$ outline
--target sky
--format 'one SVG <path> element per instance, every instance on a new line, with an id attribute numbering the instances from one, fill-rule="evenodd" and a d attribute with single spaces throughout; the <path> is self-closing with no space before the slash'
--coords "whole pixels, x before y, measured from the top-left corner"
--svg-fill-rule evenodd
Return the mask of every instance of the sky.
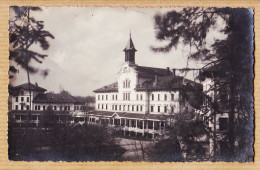
<path id="1" fill-rule="evenodd" d="M 31 47 L 31 49 L 49 55 L 44 59 L 42 64 L 34 63 L 29 63 L 40 69 L 47 69 L 50 73 L 45 77 L 40 74 L 31 74 L 31 83 L 37 82 L 39 86 L 56 93 L 62 90 L 68 90 L 72 95 L 81 96 L 94 95 L 93 90 L 99 88 L 117 81 L 117 74 L 121 66 L 124 62 L 124 54 L 123 50 L 129 38 L 129 34 L 131 29 L 132 40 L 137 50 L 135 60 L 137 65 L 162 68 L 170 67 L 171 69 L 176 68 L 182 68 L 186 67 L 189 48 L 181 44 L 176 48 L 167 53 L 156 53 L 150 50 L 151 46 L 162 46 L 165 42 L 158 41 L 155 37 L 154 20 L 154 15 L 158 13 L 163 14 L 174 9 L 170 8 L 121 8 L 99 7 L 42 7 L 42 12 L 30 12 L 35 19 L 44 21 L 45 29 L 54 35 L 55 39 L 49 39 L 50 47 L 47 51 L 43 51 L 36 45 Z M 26 72 L 14 63 L 9 63 L 19 69 L 19 73 L 9 82 L 13 85 L 19 85 L 27 82 Z M 209 42 L 213 41 L 215 37 L 219 37 L 223 35 L 214 30 L 209 39 Z M 196 68 L 200 68 L 202 64 L 190 60 L 189 67 Z"/>

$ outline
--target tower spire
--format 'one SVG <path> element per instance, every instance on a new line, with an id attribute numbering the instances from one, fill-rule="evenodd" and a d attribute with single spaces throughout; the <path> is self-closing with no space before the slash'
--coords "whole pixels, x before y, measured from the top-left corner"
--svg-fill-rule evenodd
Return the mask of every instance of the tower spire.
<path id="1" fill-rule="evenodd" d="M 125 53 L 125 62 L 128 62 L 135 63 L 135 52 L 137 51 L 134 46 L 131 36 L 131 30 L 130 28 L 130 32 L 129 36 L 130 36 L 129 40 L 126 45 L 125 49 L 123 50 Z"/>

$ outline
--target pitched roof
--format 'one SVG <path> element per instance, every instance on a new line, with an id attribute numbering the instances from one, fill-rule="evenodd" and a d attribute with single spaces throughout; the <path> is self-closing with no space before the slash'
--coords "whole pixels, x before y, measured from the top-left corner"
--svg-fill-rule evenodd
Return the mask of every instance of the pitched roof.
<path id="1" fill-rule="evenodd" d="M 135 113 L 126 113 L 122 115 L 119 117 L 126 118 L 131 118 L 144 119 L 145 118 L 145 114 Z"/>
<path id="2" fill-rule="evenodd" d="M 39 94 L 34 98 L 33 102 L 36 103 L 77 103 L 78 101 L 75 97 L 66 92 L 60 92 L 62 93 L 55 94 L 53 93 Z"/>
<path id="3" fill-rule="evenodd" d="M 169 115 L 155 114 L 148 114 L 146 117 L 146 119 L 151 120 L 165 120 L 170 117 Z"/>
<path id="4" fill-rule="evenodd" d="M 193 81 L 189 80 L 179 76 L 166 76 L 162 77 L 158 77 L 157 82 L 156 84 L 155 80 L 147 81 L 142 84 L 139 86 L 137 86 L 135 90 L 137 91 L 152 90 L 169 90 L 182 89 L 191 90 L 189 91 L 196 90 L 201 90 L 202 92 L 202 85 Z"/>
<path id="5" fill-rule="evenodd" d="M 130 37 L 130 38 L 126 45 L 125 49 L 122 51 L 137 51 L 134 46 L 133 42 L 131 38 L 131 34 Z"/>
<path id="6" fill-rule="evenodd" d="M 110 84 L 101 88 L 95 90 L 92 92 L 118 92 L 118 82 L 116 82 L 111 84 Z"/>
<path id="7" fill-rule="evenodd" d="M 76 103 L 80 103 L 78 104 L 85 103 L 94 103 L 95 101 L 95 97 L 93 96 L 88 96 L 84 97 L 80 96 L 71 96 L 74 98 L 75 102 Z"/>
<path id="8" fill-rule="evenodd" d="M 139 113 L 135 113 L 121 112 L 102 111 L 98 111 L 97 110 L 90 112 L 87 114 L 96 116 L 101 117 L 101 116 L 108 117 L 112 117 L 116 112 L 118 116 L 122 118 L 134 119 L 151 120 L 165 120 L 170 117 L 168 116 L 170 115 L 153 114 L 147 114 L 149 115 Z"/>
<path id="9" fill-rule="evenodd" d="M 89 115 L 92 115 L 102 117 L 103 116 L 108 117 L 112 117 L 112 115 L 116 112 L 106 111 L 97 111 L 96 110 L 88 112 Z"/>
<path id="10" fill-rule="evenodd" d="M 161 68 L 147 67 L 143 66 L 138 66 L 135 68 L 139 76 L 144 77 L 152 77 L 157 76 L 159 77 L 172 75 L 172 72 L 170 70 L 166 68 L 167 69 Z"/>
<path id="11" fill-rule="evenodd" d="M 47 90 L 41 87 L 36 84 L 34 84 L 30 83 L 30 87 L 31 91 L 43 91 L 43 92 Z M 19 89 L 29 90 L 29 83 L 24 83 L 26 84 L 23 84 L 13 87 L 12 90 L 21 90 Z"/>
<path id="12" fill-rule="evenodd" d="M 18 115 L 16 114 L 23 115 L 28 115 L 29 111 L 27 110 L 13 110 L 9 112 L 9 114 Z M 48 114 L 48 110 L 43 110 L 39 111 L 31 110 L 31 115 L 37 115 Z M 68 111 L 53 111 L 52 109 L 51 113 L 49 113 L 50 114 L 59 115 L 65 115 L 63 114 L 69 115 L 70 112 Z"/>

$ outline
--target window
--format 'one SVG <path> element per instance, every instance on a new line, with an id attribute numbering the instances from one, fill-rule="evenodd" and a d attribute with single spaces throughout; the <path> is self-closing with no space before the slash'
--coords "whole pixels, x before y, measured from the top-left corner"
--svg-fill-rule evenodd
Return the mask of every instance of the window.
<path id="1" fill-rule="evenodd" d="M 106 111 L 108 109 L 108 105 L 106 103 Z"/>
<path id="2" fill-rule="evenodd" d="M 152 94 L 151 98 L 152 96 L 152 100 L 154 100 L 154 94 Z"/>
<path id="3" fill-rule="evenodd" d="M 102 103 L 101 108 L 103 111 L 103 105 Z"/>
<path id="4" fill-rule="evenodd" d="M 139 110 L 139 106 L 137 104 L 136 109 L 137 112 Z"/>
<path id="5" fill-rule="evenodd" d="M 76 108 L 78 107 L 74 106 L 74 110 L 78 109 Z"/>
<path id="6" fill-rule="evenodd" d="M 28 106 L 27 104 L 26 109 L 29 110 L 29 105 Z"/>
<path id="7" fill-rule="evenodd" d="M 54 110 L 57 110 L 57 106 L 54 106 Z"/>
<path id="8" fill-rule="evenodd" d="M 114 110 L 114 105 L 112 105 L 112 110 Z"/>
<path id="9" fill-rule="evenodd" d="M 108 95 L 106 95 L 106 100 L 108 100 Z"/>
<path id="10" fill-rule="evenodd" d="M 138 93 L 136 96 L 136 100 L 140 100 L 139 99 Z"/>
<path id="11" fill-rule="evenodd" d="M 67 106 L 64 106 L 64 110 L 66 111 L 67 110 Z"/>
<path id="12" fill-rule="evenodd" d="M 160 94 L 158 94 L 158 101 L 160 101 Z"/>
<path id="13" fill-rule="evenodd" d="M 15 118 L 16 120 L 20 120 L 21 116 L 19 115 L 15 115 Z"/>
<path id="14" fill-rule="evenodd" d="M 123 88 L 125 88 L 125 82 L 123 82 Z"/>
<path id="15" fill-rule="evenodd" d="M 123 105 L 123 111 L 125 111 L 125 105 Z"/>
<path id="16" fill-rule="evenodd" d="M 128 88 L 130 88 L 130 81 L 128 81 Z"/>
<path id="17" fill-rule="evenodd" d="M 142 104 L 140 107 L 140 111 L 142 111 Z"/>
<path id="18" fill-rule="evenodd" d="M 140 98 L 140 100 L 143 100 L 142 95 L 141 93 Z"/>
<path id="19" fill-rule="evenodd" d="M 219 131 L 223 131 L 228 129 L 228 125 L 229 121 L 228 123 L 228 118 L 219 118 Z"/>
<path id="20" fill-rule="evenodd" d="M 153 129 L 153 121 L 148 121 L 148 129 Z"/>
<path id="21" fill-rule="evenodd" d="M 70 110 L 70 106 L 68 106 L 68 110 Z"/>
<path id="22" fill-rule="evenodd" d="M 18 102 L 18 97 L 16 97 L 16 102 Z"/>
<path id="23" fill-rule="evenodd" d="M 114 100 L 114 95 L 112 95 L 112 100 Z"/>
<path id="24" fill-rule="evenodd" d="M 37 120 L 37 115 L 33 115 L 31 116 L 32 120 Z"/>
<path id="25" fill-rule="evenodd" d="M 115 100 L 117 100 L 117 95 L 115 95 Z"/>
<path id="26" fill-rule="evenodd" d="M 159 121 L 154 121 L 154 130 L 159 130 Z"/>
<path id="27" fill-rule="evenodd" d="M 18 110 L 18 105 L 15 105 L 15 110 Z"/>
<path id="28" fill-rule="evenodd" d="M 100 100 L 100 95 L 98 95 L 98 100 Z"/>
<path id="29" fill-rule="evenodd" d="M 27 102 L 29 102 L 29 97 L 27 97 Z"/>
<path id="30" fill-rule="evenodd" d="M 125 100 L 125 93 L 123 93 L 123 100 Z"/>
<path id="31" fill-rule="evenodd" d="M 167 101 L 167 94 L 164 95 L 164 100 Z"/>
<path id="32" fill-rule="evenodd" d="M 115 110 L 117 110 L 117 105 L 115 105 Z"/>
<path id="33" fill-rule="evenodd" d="M 136 127 L 136 121 L 135 120 L 131 120 L 131 127 Z"/>
<path id="34" fill-rule="evenodd" d="M 128 111 L 130 111 L 130 105 L 128 105 Z"/>
<path id="35" fill-rule="evenodd" d="M 45 104 L 43 107 L 43 110 L 45 110 Z"/>
<path id="36" fill-rule="evenodd" d="M 25 115 L 21 115 L 21 120 L 27 120 L 27 116 Z"/>
<path id="37" fill-rule="evenodd" d="M 132 105 L 132 111 L 134 111 L 134 105 Z"/>
<path id="38" fill-rule="evenodd" d="M 174 106 L 171 106 L 171 113 L 174 113 Z"/>
<path id="39" fill-rule="evenodd" d="M 60 106 L 60 110 L 62 110 L 62 106 Z"/>
<path id="40" fill-rule="evenodd" d="M 38 105 L 38 110 L 42 110 L 40 108 L 40 105 Z"/>
<path id="41" fill-rule="evenodd" d="M 171 100 L 174 101 L 174 94 L 171 94 Z"/>
<path id="42" fill-rule="evenodd" d="M 37 105 L 35 105 L 35 110 L 37 110 Z"/>
<path id="43" fill-rule="evenodd" d="M 104 96 L 102 94 L 102 100 L 104 100 Z"/>
<path id="44" fill-rule="evenodd" d="M 158 112 L 160 112 L 160 106 L 158 106 Z"/>
<path id="45" fill-rule="evenodd" d="M 154 110 L 154 107 L 152 105 L 151 107 L 151 112 L 155 111 Z"/>
<path id="46" fill-rule="evenodd" d="M 98 104 L 98 109 L 100 109 L 100 104 Z"/>
<path id="47" fill-rule="evenodd" d="M 21 97 L 21 101 L 24 101 L 24 97 Z"/>
<path id="48" fill-rule="evenodd" d="M 143 129 L 143 122 L 139 120 L 137 122 L 137 127 L 141 129 Z"/>
<path id="49" fill-rule="evenodd" d="M 167 113 L 167 106 L 164 106 L 164 113 Z"/>
<path id="50" fill-rule="evenodd" d="M 23 105 L 21 105 L 21 110 L 23 110 Z"/>

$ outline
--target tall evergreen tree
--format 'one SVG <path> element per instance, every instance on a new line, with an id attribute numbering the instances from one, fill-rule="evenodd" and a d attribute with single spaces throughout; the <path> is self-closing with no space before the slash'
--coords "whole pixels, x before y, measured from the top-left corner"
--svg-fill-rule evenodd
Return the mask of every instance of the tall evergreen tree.
<path id="1" fill-rule="evenodd" d="M 227 111 L 229 115 L 229 128 L 228 139 L 229 157 L 231 161 L 239 157 L 235 152 L 234 144 L 236 139 L 240 138 L 240 150 L 247 148 L 248 153 L 252 154 L 253 134 L 253 60 L 253 14 L 251 9 L 237 8 L 184 8 L 179 11 L 172 11 L 165 14 L 159 14 L 155 16 L 155 22 L 156 38 L 161 41 L 165 41 L 169 43 L 161 47 L 151 47 L 154 52 L 169 52 L 180 43 L 190 46 L 191 50 L 188 58 L 205 62 L 205 66 L 201 69 L 199 77 L 201 79 L 209 78 L 213 80 L 215 84 L 212 90 L 218 92 L 217 100 L 212 101 L 214 113 L 215 114 Z M 227 37 L 223 39 L 216 39 L 212 45 L 207 44 L 206 40 L 210 33 L 210 30 L 217 26 L 218 20 L 223 20 L 225 25 L 221 32 Z M 228 101 L 221 102 L 221 91 L 229 95 Z M 222 110 L 224 103 L 226 110 Z"/>
<path id="2" fill-rule="evenodd" d="M 36 44 L 40 46 L 42 50 L 46 50 L 49 48 L 49 44 L 46 38 L 50 38 L 54 39 L 53 35 L 44 29 L 44 22 L 36 20 L 35 18 L 30 15 L 30 11 L 41 11 L 41 8 L 37 7 L 21 7 L 13 6 L 9 8 L 14 12 L 14 20 L 10 20 L 9 31 L 9 40 L 10 46 L 9 48 L 10 52 L 9 59 L 17 63 L 21 68 L 26 70 L 29 87 L 30 101 L 28 120 L 29 120 L 31 109 L 31 104 L 32 98 L 31 100 L 30 73 L 37 73 L 39 70 L 29 63 L 32 61 L 36 61 L 38 63 L 42 63 L 42 60 L 47 57 L 47 55 L 39 53 L 30 49 L 32 45 Z M 48 74 L 46 70 L 43 72 L 45 76 Z M 10 70 L 14 67 L 11 65 Z"/>

